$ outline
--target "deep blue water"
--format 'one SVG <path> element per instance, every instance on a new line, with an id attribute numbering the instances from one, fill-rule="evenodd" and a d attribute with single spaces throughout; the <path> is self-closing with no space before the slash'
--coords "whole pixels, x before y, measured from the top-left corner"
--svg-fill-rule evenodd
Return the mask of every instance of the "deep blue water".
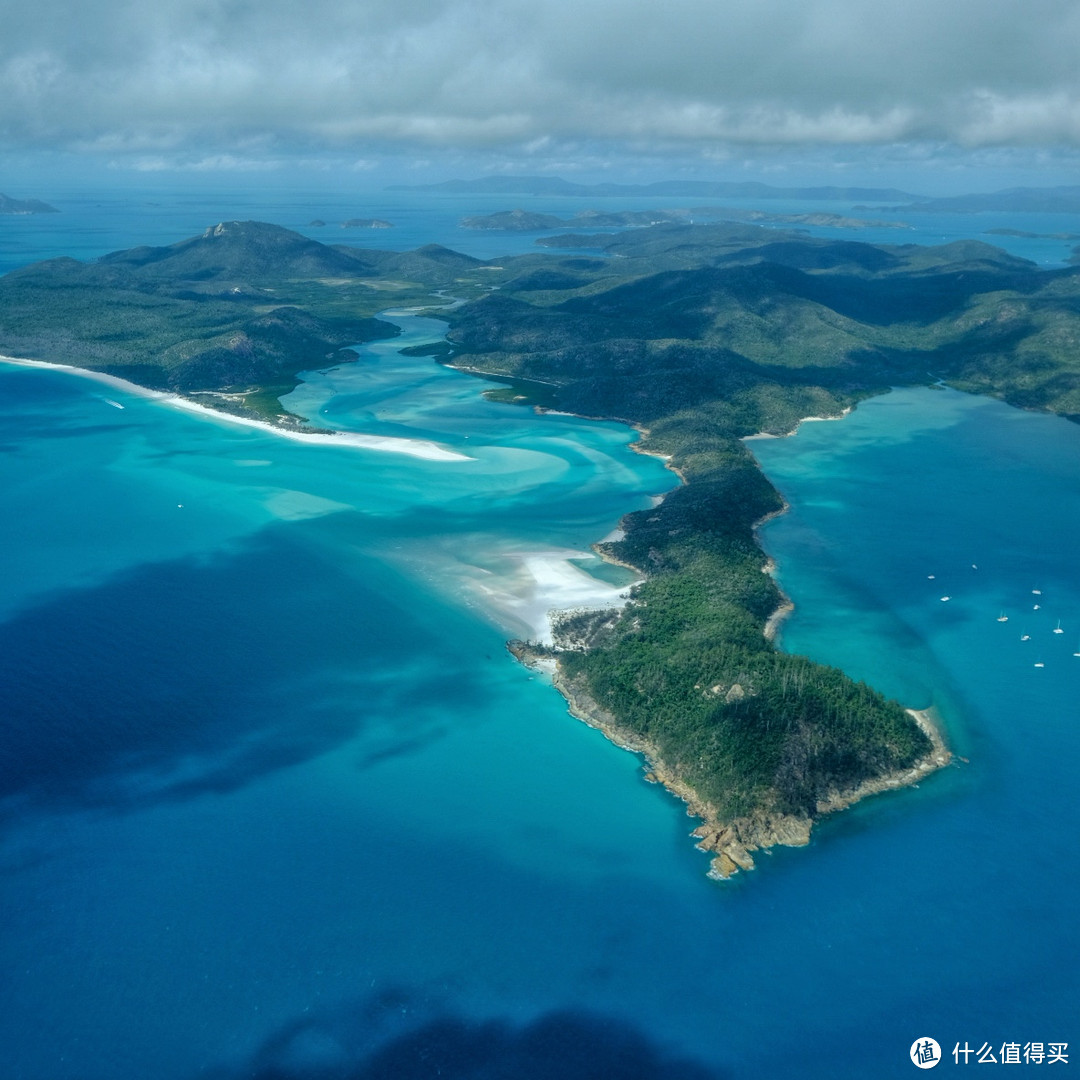
<path id="1" fill-rule="evenodd" d="M 309 377 L 289 405 L 343 429 L 434 440 L 469 457 L 456 462 L 305 443 L 185 412 L 71 375 L 0 366 L 0 543 L 5 569 L 0 588 L 0 826 L 0 1033 L 5 1077 L 34 1080 L 220 1077 L 459 1076 L 842 1078 L 909 1076 L 908 1046 L 925 1034 L 942 1043 L 1075 1042 L 1077 1007 L 1076 859 L 1080 638 L 1080 427 L 945 390 L 900 391 L 866 403 L 840 423 L 804 424 L 794 438 L 750 444 L 793 508 L 763 531 L 796 610 L 783 629 L 783 646 L 841 666 L 914 706 L 936 705 L 961 761 L 910 790 L 869 801 L 821 826 L 808 850 L 780 850 L 731 883 L 709 882 L 680 805 L 642 780 L 640 763 L 567 715 L 561 697 L 507 656 L 502 643 L 537 615 L 536 576 L 565 583 L 566 561 L 673 482 L 657 460 L 629 453 L 627 429 L 487 403 L 481 381 L 396 353 L 402 345 L 440 332 L 438 323 L 399 315 L 406 337 L 363 350 L 360 362 Z M 208 202 L 190 211 L 211 220 L 233 215 Z"/>

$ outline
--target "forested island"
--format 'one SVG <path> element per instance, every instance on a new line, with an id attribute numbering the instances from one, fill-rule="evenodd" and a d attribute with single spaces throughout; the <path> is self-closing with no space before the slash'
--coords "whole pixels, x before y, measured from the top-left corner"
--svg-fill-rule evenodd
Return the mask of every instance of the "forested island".
<path id="1" fill-rule="evenodd" d="M 284 424 L 303 425 L 279 406 L 301 371 L 355 357 L 344 346 L 397 332 L 375 315 L 390 305 L 442 303 L 449 294 L 467 302 L 438 316 L 450 322 L 447 347 L 420 351 L 436 360 L 504 382 L 492 397 L 630 423 L 642 433 L 639 450 L 665 456 L 684 482 L 657 506 L 625 517 L 622 538 L 597 548 L 643 576 L 623 611 L 568 614 L 557 620 L 554 646 L 517 643 L 519 656 L 557 665 L 557 682 L 577 710 L 615 739 L 648 754 L 652 772 L 705 820 L 698 834 L 720 876 L 751 865 L 754 847 L 805 841 L 814 819 L 868 791 L 903 782 L 945 761 L 948 755 L 904 708 L 838 671 L 777 650 L 766 630 L 782 603 L 754 528 L 783 504 L 741 440 L 755 433 L 786 434 L 805 416 L 834 416 L 893 385 L 937 382 L 1080 419 L 1080 268 L 1047 271 L 976 240 L 931 247 L 826 240 L 752 225 L 663 223 L 622 233 L 569 236 L 575 254 L 540 253 L 484 262 L 434 245 L 404 254 L 323 245 L 272 225 L 231 222 L 176 245 L 119 252 L 87 264 L 56 258 L 0 277 L 0 353 L 106 371 L 156 389 L 229 394 L 222 406 Z"/>
<path id="2" fill-rule="evenodd" d="M 466 229 L 524 232 L 569 228 L 573 229 L 648 226 L 665 223 L 686 223 L 721 220 L 760 223 L 817 226 L 851 229 L 884 228 L 910 229 L 910 225 L 903 222 L 858 218 L 827 212 L 796 213 L 784 214 L 751 209 L 724 207 L 692 207 L 684 208 L 624 211 L 605 211 L 593 209 L 576 212 L 571 218 L 519 209 L 463 218 L 459 224 Z"/>
<path id="3" fill-rule="evenodd" d="M 921 201 L 927 197 L 892 188 L 876 188 L 829 186 L 807 187 L 781 187 L 754 181 L 735 182 L 731 181 L 674 180 L 637 184 L 607 182 L 583 184 L 548 175 L 537 176 L 493 175 L 468 180 L 456 179 L 431 184 L 390 186 L 388 190 L 515 195 L 548 195 L 578 197 L 653 197 L 660 196 L 768 200 L 774 199 L 840 201 Z"/>
<path id="4" fill-rule="evenodd" d="M 0 192 L 0 214 L 7 215 L 26 215 L 48 213 L 59 213 L 58 209 L 40 200 L 33 199 L 21 200 L 10 197 Z"/>

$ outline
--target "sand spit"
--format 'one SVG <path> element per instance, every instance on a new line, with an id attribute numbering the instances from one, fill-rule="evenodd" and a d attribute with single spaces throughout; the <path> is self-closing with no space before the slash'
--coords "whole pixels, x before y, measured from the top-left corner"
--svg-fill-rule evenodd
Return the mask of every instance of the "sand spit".
<path id="1" fill-rule="evenodd" d="M 176 393 L 152 390 L 116 376 L 70 365 L 0 356 L 0 362 L 26 367 L 55 370 L 93 380 L 142 398 L 158 401 L 168 406 L 203 415 L 223 422 L 256 428 L 294 441 L 318 445 L 348 446 L 384 452 L 398 453 L 433 461 L 471 461 L 475 459 L 431 441 L 339 431 L 303 431 L 276 425 L 268 421 L 238 415 L 213 408 Z M 119 405 L 109 400 L 110 405 Z"/>
<path id="2" fill-rule="evenodd" d="M 514 570 L 473 578 L 471 587 L 483 596 L 484 606 L 499 612 L 505 625 L 526 628 L 530 641 L 546 646 L 553 644 L 553 613 L 565 614 L 587 611 L 604 611 L 620 608 L 625 604 L 630 584 L 617 586 L 596 578 L 574 563 L 596 557 L 594 553 L 573 549 L 552 548 L 528 551 L 505 552 Z"/>

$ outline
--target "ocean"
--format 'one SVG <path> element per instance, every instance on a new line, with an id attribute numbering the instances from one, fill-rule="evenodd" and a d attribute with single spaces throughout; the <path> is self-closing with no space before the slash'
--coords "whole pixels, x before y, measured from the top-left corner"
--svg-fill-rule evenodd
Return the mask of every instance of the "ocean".
<path id="1" fill-rule="evenodd" d="M 849 1078 L 910 1075 L 912 1042 L 933 1037 L 951 1069 L 953 1048 L 1074 1042 L 1078 1008 L 1074 778 L 1080 756 L 1080 579 L 1073 546 L 1080 526 L 1080 427 L 943 389 L 900 390 L 864 403 L 843 421 L 802 425 L 795 437 L 749 443 L 792 509 L 762 531 L 795 611 L 782 628 L 782 647 L 843 668 L 914 707 L 935 706 L 958 760 L 914 789 L 876 797 L 822 824 L 808 849 L 779 849 L 730 882 L 711 882 L 681 804 L 644 779 L 640 761 L 571 717 L 554 689 L 505 653 L 507 637 L 542 633 L 546 606 L 615 600 L 630 580 L 599 568 L 588 547 L 675 482 L 657 459 L 633 453 L 627 428 L 486 402 L 483 382 L 397 350 L 441 335 L 441 322 L 394 312 L 404 336 L 360 349 L 358 363 L 308 375 L 288 406 L 343 431 L 439 443 L 449 457 L 297 442 L 61 372 L 0 365 L 0 473 L 2 756 L 0 760 L 0 1048 L 11 1080 L 376 1077 Z M 218 220 L 248 216 L 281 223 L 410 212 L 407 227 L 321 238 L 404 248 L 435 240 L 479 255 L 528 250 L 534 238 L 457 230 L 456 217 L 522 203 L 390 193 L 369 198 L 147 193 L 85 197 L 60 215 L 2 221 L 4 266 L 64 253 L 84 258 L 140 242 L 172 243 Z"/>
<path id="2" fill-rule="evenodd" d="M 540 251 L 536 239 L 571 231 L 593 234 L 619 231 L 592 227 L 520 233 L 462 228 L 461 219 L 518 208 L 568 219 L 582 210 L 624 211 L 717 209 L 762 210 L 774 214 L 826 213 L 902 226 L 855 229 L 816 225 L 772 225 L 780 230 L 794 228 L 817 237 L 885 244 L 939 244 L 968 239 L 982 240 L 1046 267 L 1064 266 L 1078 242 L 1067 237 L 1080 233 L 1080 215 L 1036 213 L 921 213 L 894 207 L 868 207 L 833 201 L 746 200 L 673 197 L 653 198 L 538 196 L 512 196 L 373 189 L 361 186 L 273 187 L 269 176 L 261 186 L 179 187 L 163 178 L 152 185 L 149 176 L 143 186 L 119 185 L 106 191 L 43 185 L 34 195 L 57 207 L 62 213 L 0 217 L 0 273 L 39 259 L 63 256 L 85 259 L 140 245 L 167 245 L 190 237 L 223 220 L 260 220 L 283 226 L 322 242 L 403 252 L 434 242 L 482 259 Z M 345 222 L 366 219 L 386 220 L 391 228 L 344 227 Z M 1003 228 L 1030 235 L 998 235 L 989 231 Z"/>

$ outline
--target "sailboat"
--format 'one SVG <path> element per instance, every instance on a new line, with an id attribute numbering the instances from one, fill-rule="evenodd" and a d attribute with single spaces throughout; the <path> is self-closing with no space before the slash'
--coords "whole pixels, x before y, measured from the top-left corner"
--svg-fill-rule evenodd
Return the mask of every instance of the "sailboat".
<path id="1" fill-rule="evenodd" d="M 1045 666 L 1044 661 L 1040 660 L 1034 663 L 1034 667 L 1039 668 L 1044 668 Z"/>
<path id="2" fill-rule="evenodd" d="M 1003 609 L 996 620 L 1000 623 L 1008 622 L 1008 618 Z"/>
<path id="3" fill-rule="evenodd" d="M 1026 641 L 1030 640 L 1030 635 L 1025 631 L 1021 633 L 1020 641 Z"/>
<path id="4" fill-rule="evenodd" d="M 1056 628 L 1052 632 L 1056 634 L 1063 634 L 1064 632 L 1061 626 L 1061 622 L 1059 618 Z"/>

